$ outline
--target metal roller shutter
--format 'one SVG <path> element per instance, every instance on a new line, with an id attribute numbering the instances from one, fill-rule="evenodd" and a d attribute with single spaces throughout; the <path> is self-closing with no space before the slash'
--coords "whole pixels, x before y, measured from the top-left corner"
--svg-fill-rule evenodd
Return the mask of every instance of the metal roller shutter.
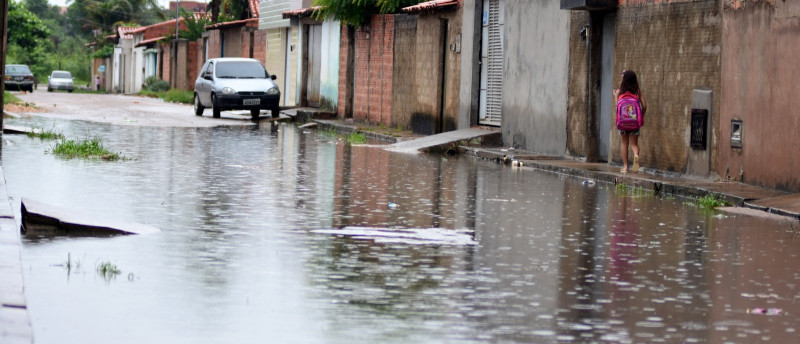
<path id="1" fill-rule="evenodd" d="M 487 89 L 482 94 L 481 105 L 480 124 L 499 126 L 501 125 L 503 74 L 503 41 L 504 21 L 503 4 L 502 0 L 486 0 L 484 10 L 484 34 L 485 56 L 483 60 L 482 73 L 483 83 Z"/>

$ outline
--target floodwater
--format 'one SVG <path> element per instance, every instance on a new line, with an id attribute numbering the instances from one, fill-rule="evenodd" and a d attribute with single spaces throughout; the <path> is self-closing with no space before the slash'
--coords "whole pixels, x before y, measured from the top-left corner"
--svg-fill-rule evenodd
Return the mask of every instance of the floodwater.
<path id="1" fill-rule="evenodd" d="M 8 124 L 54 128 L 70 138 L 100 137 L 107 147 L 131 159 L 119 162 L 68 160 L 46 153 L 53 143 L 18 135 L 4 135 L 3 164 L 9 193 L 17 210 L 21 196 L 87 213 L 160 227 L 161 233 L 104 238 L 24 238 L 22 252 L 28 306 L 37 343 L 645 343 L 797 343 L 800 329 L 800 228 L 789 222 L 705 211 L 685 204 L 686 200 L 621 190 L 603 183 L 587 187 L 579 179 L 525 169 L 512 168 L 472 158 L 391 153 L 374 146 L 353 146 L 329 136 L 283 124 L 256 127 L 184 128 L 132 127 L 37 118 L 7 120 Z M 102 276 L 95 267 L 107 262 L 117 265 L 120 274 Z"/>

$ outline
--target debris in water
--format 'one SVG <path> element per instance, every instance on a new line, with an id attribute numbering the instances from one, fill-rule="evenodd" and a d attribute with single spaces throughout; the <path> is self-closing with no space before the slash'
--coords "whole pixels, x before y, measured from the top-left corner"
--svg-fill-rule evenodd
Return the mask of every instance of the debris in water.
<path id="1" fill-rule="evenodd" d="M 747 312 L 749 314 L 770 315 L 779 315 L 783 314 L 783 310 L 779 308 L 754 308 L 752 309 L 748 309 Z"/>
<path id="2" fill-rule="evenodd" d="M 389 202 L 388 204 L 388 208 L 391 209 L 396 209 L 400 206 L 398 204 L 393 202 Z"/>
<path id="3" fill-rule="evenodd" d="M 367 227 L 347 227 L 340 229 L 330 229 L 312 230 L 313 233 L 347 236 L 361 240 L 372 240 L 379 243 L 398 243 L 416 245 L 462 245 L 471 246 L 477 243 L 474 238 L 474 231 L 467 229 L 417 228 L 419 229 L 402 229 Z"/>
<path id="4" fill-rule="evenodd" d="M 597 183 L 593 180 L 589 179 L 585 180 L 581 183 L 585 186 L 593 186 Z"/>

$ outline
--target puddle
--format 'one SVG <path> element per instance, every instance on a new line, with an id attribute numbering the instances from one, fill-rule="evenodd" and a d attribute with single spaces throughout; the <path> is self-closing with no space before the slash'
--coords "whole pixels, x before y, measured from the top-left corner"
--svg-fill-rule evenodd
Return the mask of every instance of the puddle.
<path id="1" fill-rule="evenodd" d="M 24 238 L 22 253 L 28 305 L 37 343 L 142 342 L 418 343 L 658 342 L 795 342 L 800 312 L 800 239 L 795 225 L 734 213 L 723 215 L 684 205 L 681 200 L 620 191 L 601 182 L 587 188 L 583 180 L 525 169 L 515 169 L 468 157 L 392 153 L 377 147 L 349 145 L 342 140 L 285 124 L 262 123 L 259 127 L 186 128 L 132 127 L 38 118 L 7 119 L 8 124 L 56 129 L 69 138 L 100 137 L 107 148 L 132 159 L 120 162 L 65 160 L 47 153 L 50 142 L 14 135 L 4 136 L 3 167 L 15 210 L 24 196 L 52 205 L 160 228 L 156 234 L 107 238 Z M 117 278 L 99 276 L 97 266 L 114 265 Z"/>

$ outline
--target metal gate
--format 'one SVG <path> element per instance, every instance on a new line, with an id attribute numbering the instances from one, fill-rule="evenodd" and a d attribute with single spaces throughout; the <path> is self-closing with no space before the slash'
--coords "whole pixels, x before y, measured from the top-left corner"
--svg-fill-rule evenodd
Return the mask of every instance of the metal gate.
<path id="1" fill-rule="evenodd" d="M 613 83 L 614 79 L 613 66 L 614 68 L 614 43 L 616 15 L 612 13 L 603 17 L 602 30 L 601 57 L 601 68 L 600 73 L 601 77 L 599 111 L 599 116 L 597 117 L 598 159 L 601 161 L 608 161 L 610 154 L 610 138 L 613 131 L 612 124 L 615 123 L 616 101 L 612 95 L 612 91 L 615 87 Z"/>
<path id="2" fill-rule="evenodd" d="M 306 98 L 308 106 L 316 107 L 320 107 L 320 85 L 321 81 L 320 77 L 321 69 L 321 51 L 322 25 L 308 25 L 307 40 L 307 63 Z"/>
<path id="3" fill-rule="evenodd" d="M 482 18 L 481 72 L 480 106 L 479 119 L 480 124 L 497 126 L 501 125 L 503 74 L 503 58 L 504 0 L 484 0 L 484 7 Z"/>

